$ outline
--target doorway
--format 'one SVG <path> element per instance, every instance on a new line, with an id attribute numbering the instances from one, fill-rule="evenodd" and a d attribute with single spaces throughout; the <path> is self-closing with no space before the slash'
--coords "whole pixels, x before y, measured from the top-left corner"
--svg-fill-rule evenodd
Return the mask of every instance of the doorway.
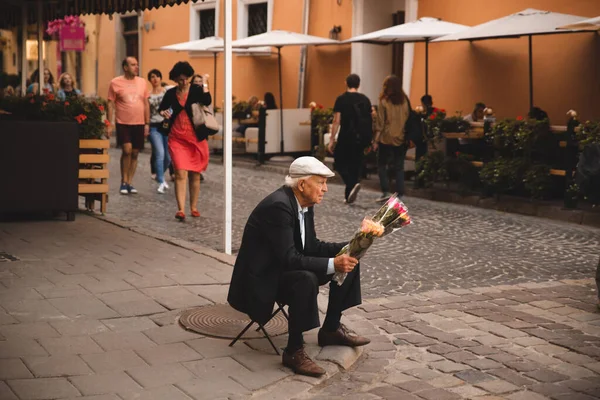
<path id="1" fill-rule="evenodd" d="M 412 70 L 413 44 L 398 43 L 386 45 L 360 44 L 352 44 L 351 63 L 352 72 L 361 75 L 361 91 L 370 98 L 372 102 L 376 103 L 385 77 L 393 73 L 402 79 L 404 90 L 409 94 L 411 74 Z M 372 0 L 353 0 L 353 29 L 352 36 L 357 36 L 396 25 L 416 20 L 418 0 L 377 0 L 378 7 L 373 7 Z"/>

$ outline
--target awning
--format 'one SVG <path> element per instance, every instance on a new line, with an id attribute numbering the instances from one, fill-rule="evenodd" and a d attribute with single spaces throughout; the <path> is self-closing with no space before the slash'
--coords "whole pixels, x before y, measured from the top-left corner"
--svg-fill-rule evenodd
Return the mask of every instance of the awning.
<path id="1" fill-rule="evenodd" d="M 571 24 L 558 27 L 557 29 L 583 30 L 596 31 L 600 30 L 600 16 Z"/>
<path id="2" fill-rule="evenodd" d="M 205 0 L 59 0 L 41 0 L 43 7 L 44 22 L 62 18 L 68 15 L 103 14 L 121 13 L 176 5 L 191 2 L 200 2 Z M 21 25 L 22 19 L 22 6 L 27 4 L 28 22 L 31 24 L 37 23 L 36 6 L 37 0 L 0 0 L 0 29 L 7 29 Z"/>

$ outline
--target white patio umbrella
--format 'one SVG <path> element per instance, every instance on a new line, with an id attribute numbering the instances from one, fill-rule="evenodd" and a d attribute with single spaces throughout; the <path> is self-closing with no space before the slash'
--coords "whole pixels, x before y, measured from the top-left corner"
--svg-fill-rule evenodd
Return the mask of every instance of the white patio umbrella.
<path id="1" fill-rule="evenodd" d="M 557 29 L 564 29 L 577 30 L 600 31 L 600 16 L 571 24 L 558 27 Z"/>
<path id="2" fill-rule="evenodd" d="M 212 53 L 214 58 L 213 87 L 213 104 L 216 105 L 217 81 L 217 54 L 224 51 L 224 40 L 218 36 L 207 37 L 207 38 L 174 44 L 151 49 L 151 51 L 164 51 L 187 52 L 208 53 Z M 233 52 L 248 52 L 248 50 L 234 49 Z M 259 54 L 261 51 L 257 51 Z"/>
<path id="3" fill-rule="evenodd" d="M 481 24 L 470 28 L 461 32 L 449 35 L 433 40 L 433 42 L 467 40 L 469 41 L 491 39 L 512 38 L 527 36 L 529 45 L 529 83 L 530 107 L 533 107 L 533 77 L 532 54 L 532 36 L 537 35 L 568 33 L 577 32 L 572 30 L 556 30 L 560 26 L 579 22 L 585 19 L 585 17 L 570 15 L 535 9 L 527 9 L 517 13 Z"/>
<path id="4" fill-rule="evenodd" d="M 284 153 L 283 124 L 283 102 L 282 79 L 281 54 L 281 48 L 287 46 L 323 45 L 341 44 L 339 41 L 326 38 L 308 35 L 292 32 L 280 30 L 275 30 L 268 32 L 237 40 L 232 42 L 232 48 L 276 47 L 278 51 L 279 90 L 280 111 L 280 152 Z"/>
<path id="5" fill-rule="evenodd" d="M 373 32 L 357 36 L 342 42 L 343 43 L 364 43 L 386 45 L 398 42 L 425 42 L 425 93 L 428 94 L 428 48 L 430 40 L 447 35 L 463 31 L 469 27 L 465 25 L 456 24 L 444 21 L 438 18 L 422 17 L 419 20 L 398 25 Z"/>

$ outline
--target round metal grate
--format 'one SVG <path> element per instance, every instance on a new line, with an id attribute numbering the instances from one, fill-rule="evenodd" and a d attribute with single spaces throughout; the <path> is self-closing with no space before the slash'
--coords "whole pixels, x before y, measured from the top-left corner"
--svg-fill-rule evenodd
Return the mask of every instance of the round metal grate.
<path id="1" fill-rule="evenodd" d="M 239 334 L 250 321 L 248 316 L 235 310 L 226 304 L 217 304 L 215 305 L 205 306 L 184 311 L 179 318 L 179 323 L 186 329 L 205 335 L 220 338 L 226 338 L 233 339 Z M 288 325 L 287 320 L 280 312 L 265 325 L 266 330 L 270 336 L 277 336 L 286 333 Z M 243 339 L 263 338 L 264 336 L 261 331 L 256 331 L 259 325 L 253 324 L 251 328 L 246 331 L 242 338 Z"/>

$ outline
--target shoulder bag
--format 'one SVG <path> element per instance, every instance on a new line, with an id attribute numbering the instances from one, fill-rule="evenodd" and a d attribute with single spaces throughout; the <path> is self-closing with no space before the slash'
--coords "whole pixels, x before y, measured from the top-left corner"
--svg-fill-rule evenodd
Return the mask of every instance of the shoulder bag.
<path id="1" fill-rule="evenodd" d="M 200 103 L 194 103 L 191 105 L 192 113 L 192 120 L 194 127 L 196 135 L 199 141 L 204 140 L 209 136 L 216 134 L 220 130 L 220 126 L 217 121 L 209 107 L 205 106 Z"/>

